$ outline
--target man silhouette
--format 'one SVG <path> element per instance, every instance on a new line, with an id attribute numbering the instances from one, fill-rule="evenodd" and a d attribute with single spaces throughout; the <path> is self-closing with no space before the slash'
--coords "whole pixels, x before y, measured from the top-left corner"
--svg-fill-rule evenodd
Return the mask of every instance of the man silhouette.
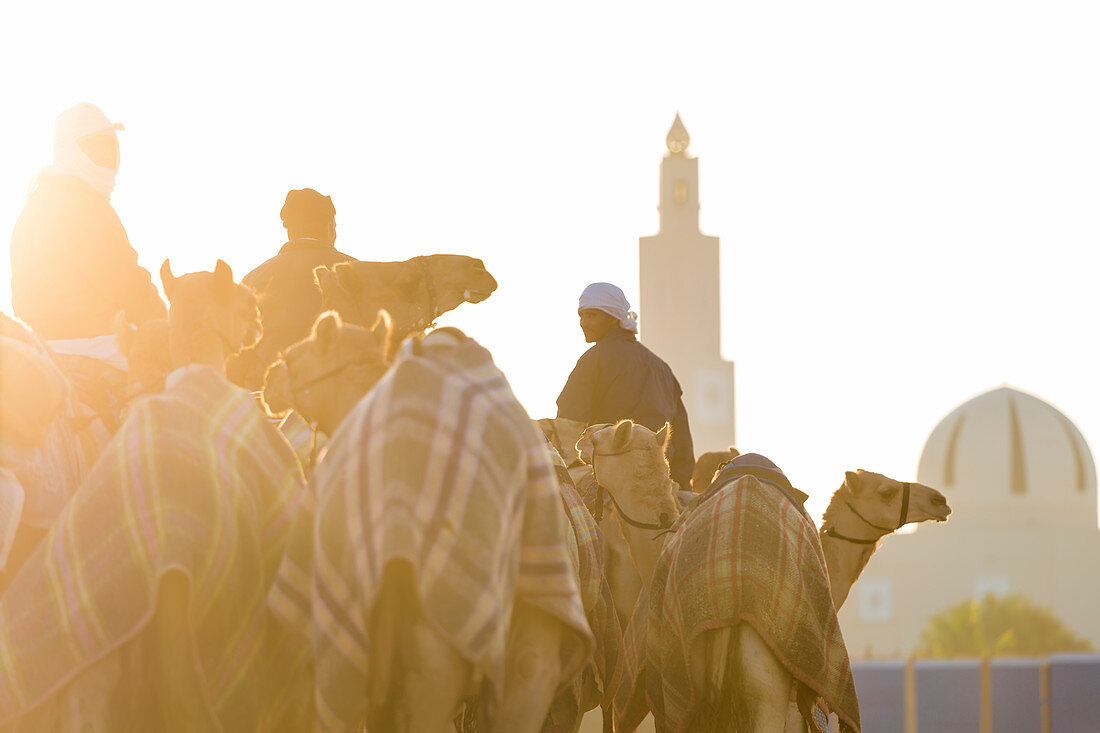
<path id="1" fill-rule="evenodd" d="M 337 250 L 334 245 L 336 238 L 335 211 L 331 198 L 308 188 L 288 192 L 280 214 L 289 239 L 276 255 L 243 277 L 242 283 L 252 288 L 258 295 L 263 334 L 258 344 L 229 367 L 230 378 L 247 388 L 255 390 L 262 388 L 265 371 L 288 347 L 307 337 L 322 306 L 321 294 L 313 275 L 314 268 L 322 265 L 331 267 L 338 263 L 354 261 L 352 257 Z"/>
<path id="2" fill-rule="evenodd" d="M 83 102 L 61 113 L 54 123 L 53 164 L 41 170 L 32 183 L 32 190 L 13 231 L 11 245 L 12 297 L 13 312 L 58 352 L 82 354 L 112 360 L 121 360 L 114 344 L 114 318 L 123 310 L 133 324 L 167 316 L 165 306 L 151 280 L 149 272 L 137 264 L 137 256 L 110 201 L 119 164 L 119 147 L 116 132 L 124 126 L 111 122 L 97 106 Z"/>

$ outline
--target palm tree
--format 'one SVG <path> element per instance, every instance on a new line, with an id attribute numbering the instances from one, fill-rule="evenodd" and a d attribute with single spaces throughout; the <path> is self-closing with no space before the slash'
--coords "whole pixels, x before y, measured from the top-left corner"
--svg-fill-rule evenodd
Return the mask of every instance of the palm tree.
<path id="1" fill-rule="evenodd" d="M 1049 608 L 1038 606 L 1020 593 L 1002 597 L 988 595 L 980 600 L 972 599 L 951 607 L 932 617 L 923 631 L 917 655 L 928 657 L 983 657 L 1013 655 L 1040 655 L 1059 652 L 1092 650 L 1090 643 L 1065 627 Z"/>

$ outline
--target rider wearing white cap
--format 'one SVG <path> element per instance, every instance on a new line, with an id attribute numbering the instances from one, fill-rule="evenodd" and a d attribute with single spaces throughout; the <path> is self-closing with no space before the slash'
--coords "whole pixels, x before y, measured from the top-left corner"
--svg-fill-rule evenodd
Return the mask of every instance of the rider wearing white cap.
<path id="1" fill-rule="evenodd" d="M 11 244 L 12 303 L 15 314 L 33 328 L 41 339 L 54 340 L 91 340 L 112 336 L 116 314 L 122 309 L 133 324 L 166 316 L 166 310 L 146 270 L 137 264 L 137 256 L 110 201 L 119 164 L 117 132 L 124 126 L 110 121 L 98 107 L 84 102 L 62 112 L 54 123 L 53 164 L 40 170 L 31 183 L 32 190 L 14 229 Z"/>
<path id="2" fill-rule="evenodd" d="M 682 389 L 668 365 L 636 339 L 637 319 L 621 289 L 610 283 L 598 282 L 586 287 L 579 300 L 580 325 L 587 342 L 595 344 L 580 357 L 557 401 L 558 417 L 576 420 L 585 424 L 612 423 L 629 418 L 657 432 L 667 422 L 671 424 L 672 435 L 668 453 L 672 478 L 685 490 L 689 490 L 694 463 L 693 447 L 687 415 L 682 400 Z"/>

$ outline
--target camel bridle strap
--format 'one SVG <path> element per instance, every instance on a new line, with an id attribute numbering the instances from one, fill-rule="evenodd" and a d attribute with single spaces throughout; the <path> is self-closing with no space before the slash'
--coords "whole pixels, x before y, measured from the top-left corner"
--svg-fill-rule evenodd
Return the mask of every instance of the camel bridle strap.
<path id="1" fill-rule="evenodd" d="M 364 359 L 352 359 L 339 364 L 305 381 L 296 384 L 292 383 L 290 387 L 292 392 L 296 392 L 304 390 L 341 373 L 346 369 L 352 366 L 366 366 L 375 362 L 375 360 L 362 358 Z"/>
<path id="2" fill-rule="evenodd" d="M 911 483 L 905 481 L 902 485 L 902 503 L 897 526 L 893 527 L 883 527 L 872 522 L 863 516 L 854 508 L 850 502 L 843 502 L 856 517 L 869 526 L 886 534 L 892 533 L 907 523 L 908 510 L 911 496 Z M 857 544 L 875 544 L 881 536 L 870 540 L 856 539 L 839 534 L 835 529 L 830 527 L 822 530 L 823 535 Z"/>
<path id="3" fill-rule="evenodd" d="M 647 523 L 638 521 L 630 517 L 621 507 L 611 491 L 606 488 L 599 480 L 596 474 L 595 457 L 605 457 L 623 455 L 632 451 L 649 450 L 644 448 L 629 448 L 621 451 L 601 453 L 594 452 L 592 466 L 594 479 L 596 487 L 596 507 L 594 515 L 597 523 L 602 522 L 603 510 L 603 498 L 605 494 L 610 500 L 618 514 L 627 524 L 639 529 L 648 530 L 669 530 L 672 525 L 672 519 L 662 512 L 659 523 Z"/>
<path id="4" fill-rule="evenodd" d="M 854 544 L 863 545 L 874 545 L 880 540 L 882 536 L 877 537 L 870 539 L 864 539 L 854 538 L 841 534 L 831 527 L 822 529 L 821 534 L 824 536 L 830 537 Z"/>

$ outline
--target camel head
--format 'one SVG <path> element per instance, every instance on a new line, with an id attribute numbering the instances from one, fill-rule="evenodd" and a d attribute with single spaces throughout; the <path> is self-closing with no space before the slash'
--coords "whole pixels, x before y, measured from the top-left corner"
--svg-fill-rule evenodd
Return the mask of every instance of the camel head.
<path id="1" fill-rule="evenodd" d="M 120 351 L 127 360 L 127 400 L 142 394 L 158 393 L 163 390 L 166 376 L 172 371 L 172 364 L 170 346 L 170 331 L 168 319 L 164 318 L 147 321 L 139 325 L 132 324 L 125 319 L 124 313 L 120 311 L 115 320 L 116 335 Z"/>
<path id="2" fill-rule="evenodd" d="M 0 447 L 18 449 L 38 447 L 44 441 L 53 423 L 62 413 L 68 393 L 68 384 L 56 366 L 33 346 L 15 337 L 0 334 Z"/>
<path id="3" fill-rule="evenodd" d="M 324 308 L 338 311 L 346 322 L 365 327 L 371 325 L 378 310 L 387 310 L 392 320 L 394 337 L 399 341 L 409 334 L 429 328 L 438 317 L 466 302 L 478 303 L 488 298 L 497 289 L 497 282 L 485 268 L 481 260 L 460 255 L 436 254 L 395 262 L 359 262 L 341 263 L 332 268 L 317 267 L 315 277 L 321 290 Z"/>
<path id="4" fill-rule="evenodd" d="M 859 537 L 884 536 L 905 524 L 930 520 L 938 522 L 946 521 L 951 511 L 945 497 L 938 491 L 922 484 L 910 483 L 908 502 L 905 506 L 905 484 L 880 474 L 860 469 L 846 472 L 844 483 L 834 494 L 824 516 L 823 527 L 833 527 L 844 534 Z"/>
<path id="5" fill-rule="evenodd" d="M 576 446 L 586 426 L 580 422 L 564 418 L 545 418 L 535 421 L 543 434 L 551 443 L 567 465 L 571 467 L 581 463 L 580 455 Z"/>
<path id="6" fill-rule="evenodd" d="M 703 493 L 713 481 L 715 473 L 727 463 L 740 455 L 739 451 L 731 445 L 728 449 L 721 451 L 711 451 L 703 453 L 696 461 L 691 481 L 692 490 L 696 493 Z"/>
<path id="7" fill-rule="evenodd" d="M 173 366 L 177 368 L 192 363 L 207 363 L 223 370 L 227 358 L 254 344 L 260 336 L 260 321 L 256 298 L 250 289 L 234 282 L 232 270 L 224 261 L 218 260 L 214 272 L 195 272 L 176 277 L 171 272 L 169 260 L 165 259 L 160 271 L 164 291 L 170 303 L 169 315 L 170 347 Z"/>
<path id="8" fill-rule="evenodd" d="M 344 323 L 334 311 L 321 314 L 315 322 L 310 337 L 289 348 L 285 355 L 267 370 L 262 397 L 264 404 L 272 415 L 284 414 L 292 409 L 329 436 L 352 408 L 384 374 L 392 360 L 393 352 L 392 330 L 388 314 L 380 311 L 371 329 Z"/>
<path id="9" fill-rule="evenodd" d="M 592 466 L 598 482 L 611 494 L 625 513 L 637 521 L 669 526 L 679 513 L 675 493 L 677 486 L 670 478 L 666 452 L 671 430 L 668 424 L 656 433 L 628 419 L 613 425 L 592 425 L 583 431 L 576 447 L 583 462 Z"/>

